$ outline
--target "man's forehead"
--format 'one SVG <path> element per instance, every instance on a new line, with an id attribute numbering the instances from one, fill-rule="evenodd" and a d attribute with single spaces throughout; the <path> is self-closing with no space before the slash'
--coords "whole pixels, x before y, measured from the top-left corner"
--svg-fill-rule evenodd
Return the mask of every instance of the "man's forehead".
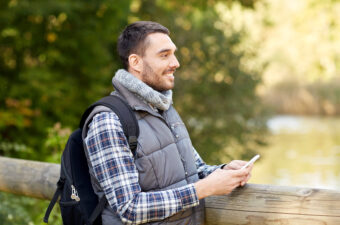
<path id="1" fill-rule="evenodd" d="M 171 39 L 167 34 L 161 33 L 152 33 L 147 36 L 148 48 L 147 46 L 146 50 L 156 51 L 157 52 L 161 51 L 162 52 L 166 50 L 173 50 L 175 51 L 177 49 L 175 44 L 173 43 Z"/>

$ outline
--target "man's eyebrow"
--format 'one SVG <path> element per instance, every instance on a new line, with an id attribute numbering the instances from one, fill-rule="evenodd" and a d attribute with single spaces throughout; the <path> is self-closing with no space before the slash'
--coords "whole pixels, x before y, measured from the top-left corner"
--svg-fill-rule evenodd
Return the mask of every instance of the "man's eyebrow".
<path id="1" fill-rule="evenodd" d="M 157 52 L 157 54 L 160 54 L 166 52 L 172 51 L 172 49 L 168 48 L 167 49 L 163 49 Z M 174 52 L 178 51 L 177 50 L 177 48 L 175 48 Z"/>

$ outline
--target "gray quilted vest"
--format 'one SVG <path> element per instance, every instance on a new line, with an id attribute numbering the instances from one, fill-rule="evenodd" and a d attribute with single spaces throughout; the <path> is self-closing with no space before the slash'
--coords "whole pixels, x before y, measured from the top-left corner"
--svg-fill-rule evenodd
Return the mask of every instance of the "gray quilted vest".
<path id="1" fill-rule="evenodd" d="M 158 191 L 181 187 L 199 180 L 195 163 L 193 148 L 189 135 L 185 126 L 177 112 L 172 106 L 166 111 L 160 114 L 116 81 L 112 81 L 116 90 L 114 93 L 124 98 L 133 109 L 139 124 L 140 134 L 138 138 L 138 145 L 136 151 L 135 162 L 139 175 L 139 183 L 143 192 Z M 190 224 L 195 225 L 204 224 L 204 200 L 200 200 L 200 204 L 197 206 L 178 213 L 161 221 L 148 223 L 146 224 Z M 108 203 L 102 213 L 102 220 L 104 225 L 123 224 L 118 216 L 111 208 Z M 99 197 L 103 196 L 103 192 L 94 176 L 93 170 L 90 163 L 89 165 L 92 182 L 95 191 Z M 104 111 L 111 111 L 104 107 L 97 107 L 89 117 L 92 118 L 94 114 Z M 83 130 L 83 138 L 87 135 L 87 130 Z"/>

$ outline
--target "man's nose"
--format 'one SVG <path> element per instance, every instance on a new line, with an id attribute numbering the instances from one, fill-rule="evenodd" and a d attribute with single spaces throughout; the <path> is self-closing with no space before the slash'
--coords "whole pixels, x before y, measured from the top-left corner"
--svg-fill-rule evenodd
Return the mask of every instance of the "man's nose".
<path id="1" fill-rule="evenodd" d="M 173 56 L 170 63 L 170 67 L 172 68 L 176 68 L 180 67 L 179 61 L 178 61 L 176 56 L 174 54 Z"/>

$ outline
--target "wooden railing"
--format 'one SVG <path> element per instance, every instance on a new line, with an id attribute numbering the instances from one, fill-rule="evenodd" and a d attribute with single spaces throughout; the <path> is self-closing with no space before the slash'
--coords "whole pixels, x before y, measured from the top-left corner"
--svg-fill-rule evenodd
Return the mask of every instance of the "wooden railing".
<path id="1" fill-rule="evenodd" d="M 206 199 L 206 224 L 213 225 L 218 225 L 222 224 L 229 225 L 340 225 L 340 191 L 298 187 L 292 187 L 252 184 L 248 184 L 245 186 L 237 189 L 228 195 L 210 197 Z M 18 194 L 36 198 L 47 199 L 51 199 L 56 187 L 56 182 L 59 177 L 60 166 L 57 164 L 38 162 L 0 157 L 0 191 Z"/>

